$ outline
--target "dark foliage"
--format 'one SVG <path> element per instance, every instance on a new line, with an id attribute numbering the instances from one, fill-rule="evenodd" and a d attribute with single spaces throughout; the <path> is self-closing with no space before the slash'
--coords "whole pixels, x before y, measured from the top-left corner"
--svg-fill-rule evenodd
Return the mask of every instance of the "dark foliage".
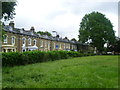
<path id="1" fill-rule="evenodd" d="M 116 54 L 120 53 L 120 38 L 117 37 L 114 44 L 112 44 L 108 45 L 108 49 L 107 47 L 108 51 L 109 52 L 114 52 L 114 54 Z"/>
<path id="2" fill-rule="evenodd" d="M 39 31 L 36 33 L 40 33 L 38 34 L 43 35 L 52 36 L 52 34 L 51 33 L 47 31 L 43 32 L 44 31 Z"/>
<path id="3" fill-rule="evenodd" d="M 89 14 L 86 14 L 83 18 L 81 24 L 80 22 L 79 37 L 79 41 L 81 41 L 83 43 L 87 42 L 88 43 L 89 43 L 95 47 L 97 48 L 98 53 L 101 53 L 102 52 L 104 48 L 104 44 L 107 43 L 114 43 L 115 38 L 115 34 L 113 28 L 113 26 L 111 22 L 108 18 L 104 17 L 106 16 L 98 12 L 93 12 Z"/>
<path id="4" fill-rule="evenodd" d="M 15 14 L 15 6 L 17 5 L 16 2 L 2 2 L 2 17 L 6 20 L 13 19 L 15 17 L 13 17 Z"/>
<path id="5" fill-rule="evenodd" d="M 2 53 L 2 60 L 3 66 L 8 66 L 23 65 L 35 63 L 41 62 L 52 61 L 56 60 L 65 59 L 73 57 L 78 57 L 85 56 L 94 55 L 92 54 L 83 54 L 78 52 L 72 51 L 50 51 L 46 52 L 42 51 L 31 51 L 27 52 L 23 52 L 23 53 L 18 52 L 14 52 Z"/>

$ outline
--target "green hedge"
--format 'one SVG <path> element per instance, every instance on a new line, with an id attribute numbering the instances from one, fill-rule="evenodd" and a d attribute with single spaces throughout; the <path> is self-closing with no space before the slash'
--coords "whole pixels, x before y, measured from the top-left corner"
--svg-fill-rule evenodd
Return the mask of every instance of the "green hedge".
<path id="1" fill-rule="evenodd" d="M 41 62 L 52 61 L 62 59 L 66 59 L 72 57 L 79 57 L 92 55 L 94 54 L 83 54 L 79 52 L 71 51 L 50 51 L 46 52 L 42 51 L 28 51 L 30 52 L 26 52 L 20 53 L 21 52 L 16 52 L 2 53 L 2 65 L 4 66 L 8 66 L 23 65 L 35 63 Z"/>

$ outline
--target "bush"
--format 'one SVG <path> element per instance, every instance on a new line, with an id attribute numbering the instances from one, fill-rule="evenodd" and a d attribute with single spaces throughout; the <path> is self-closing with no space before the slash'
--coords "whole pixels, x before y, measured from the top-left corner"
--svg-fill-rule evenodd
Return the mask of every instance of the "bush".
<path id="1" fill-rule="evenodd" d="M 50 51 L 46 52 L 42 51 L 31 51 L 27 52 L 23 52 L 23 53 L 18 52 L 14 52 L 2 53 L 2 60 L 3 66 L 8 66 L 23 65 L 35 63 L 41 62 L 52 61 L 62 59 L 66 59 L 70 57 L 79 57 L 92 55 L 94 54 L 89 53 L 91 54 L 84 54 L 79 52 L 71 51 Z"/>
<path id="2" fill-rule="evenodd" d="M 79 57 L 80 55 L 80 53 L 78 52 L 73 51 L 69 51 L 67 52 L 70 57 Z"/>
<path id="3" fill-rule="evenodd" d="M 63 50 L 59 51 L 60 55 L 61 55 L 61 59 L 65 59 L 69 58 L 69 56 L 67 52 L 69 51 L 61 51 Z"/>
<path id="4" fill-rule="evenodd" d="M 8 53 L 2 53 L 2 61 L 3 65 L 2 63 L 3 66 L 8 66 L 21 65 L 22 55 L 21 53 L 17 52 L 10 52 Z"/>

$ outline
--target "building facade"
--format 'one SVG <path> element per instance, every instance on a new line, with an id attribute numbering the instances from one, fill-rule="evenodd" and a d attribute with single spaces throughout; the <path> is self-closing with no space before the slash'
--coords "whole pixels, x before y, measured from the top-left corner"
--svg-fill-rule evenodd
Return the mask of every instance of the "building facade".
<path id="1" fill-rule="evenodd" d="M 16 52 L 16 51 L 20 52 L 31 51 L 35 50 L 44 51 L 61 50 L 65 50 L 70 51 L 70 50 L 77 51 L 77 46 L 75 41 L 71 41 L 68 39 L 50 36 L 45 35 L 41 35 L 35 32 L 34 26 L 33 28 L 32 26 L 30 30 L 19 29 L 14 27 L 14 22 L 10 22 L 9 25 L 5 25 L 4 28 L 5 33 L 3 37 L 5 38 L 3 38 L 2 47 L 2 52 Z"/>

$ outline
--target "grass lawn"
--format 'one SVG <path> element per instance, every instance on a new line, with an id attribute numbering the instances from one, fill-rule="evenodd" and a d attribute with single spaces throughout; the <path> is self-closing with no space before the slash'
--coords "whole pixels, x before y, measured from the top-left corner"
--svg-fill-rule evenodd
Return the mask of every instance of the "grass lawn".
<path id="1" fill-rule="evenodd" d="M 2 71 L 3 71 L 3 88 L 11 88 L 9 87 L 16 88 L 118 88 L 118 56 L 91 56 L 87 57 L 82 57 L 67 59 L 54 61 L 41 63 L 33 64 L 28 65 L 24 66 L 7 67 L 4 67 Z"/>

